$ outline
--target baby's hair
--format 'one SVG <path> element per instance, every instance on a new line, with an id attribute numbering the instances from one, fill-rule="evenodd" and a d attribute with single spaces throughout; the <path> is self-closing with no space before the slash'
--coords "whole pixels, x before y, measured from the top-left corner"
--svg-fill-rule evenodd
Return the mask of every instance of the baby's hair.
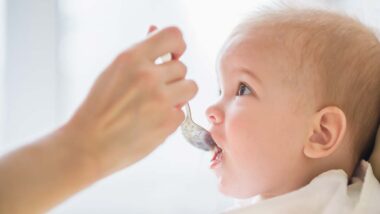
<path id="1" fill-rule="evenodd" d="M 300 9 L 282 6 L 274 9 L 266 9 L 258 14 L 253 15 L 237 26 L 232 35 L 233 36 L 242 31 L 253 32 L 258 29 L 271 31 L 273 35 L 271 41 L 293 58 L 292 63 L 293 68 L 286 77 L 297 87 L 303 87 L 301 96 L 303 101 L 311 102 L 321 109 L 327 106 L 337 106 L 345 113 L 347 120 L 347 127 L 346 138 L 353 143 L 353 157 L 367 159 L 372 149 L 380 116 L 380 43 L 374 32 L 357 20 L 346 15 L 319 9 Z M 306 84 L 312 87 L 305 87 Z"/>

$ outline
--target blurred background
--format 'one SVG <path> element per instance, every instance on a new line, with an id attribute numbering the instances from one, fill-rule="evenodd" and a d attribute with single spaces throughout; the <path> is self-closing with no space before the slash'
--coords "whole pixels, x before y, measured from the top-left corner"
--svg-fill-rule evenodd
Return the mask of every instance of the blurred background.
<path id="1" fill-rule="evenodd" d="M 194 120 L 206 127 L 208 126 L 204 112 L 207 107 L 216 100 L 218 95 L 215 65 L 218 52 L 231 29 L 249 12 L 260 10 L 260 5 L 274 3 L 270 0 L 253 1 L 247 0 L 95 0 L 0 0 L 0 154 L 28 143 L 59 126 L 67 120 L 85 97 L 94 80 L 118 53 L 145 37 L 149 25 L 154 24 L 161 28 L 170 25 L 180 26 L 189 47 L 182 60 L 188 65 L 188 77 L 194 79 L 199 85 L 199 93 L 191 103 Z M 233 199 L 225 197 L 218 192 L 214 175 L 208 168 L 210 155 L 191 147 L 177 131 L 160 147 L 151 155 L 133 166 L 96 183 L 49 212 L 52 213 L 218 213 L 233 205 Z M 307 4 L 313 7 L 322 7 L 344 11 L 357 17 L 372 27 L 380 27 L 380 1 L 368 0 L 359 1 L 351 0 L 298 0 L 294 4 Z"/>

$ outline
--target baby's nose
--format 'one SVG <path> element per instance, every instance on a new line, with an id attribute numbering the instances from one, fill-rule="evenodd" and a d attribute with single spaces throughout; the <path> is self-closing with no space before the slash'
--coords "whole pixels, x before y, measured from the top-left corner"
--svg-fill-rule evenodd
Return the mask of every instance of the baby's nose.
<path id="1" fill-rule="evenodd" d="M 206 111 L 206 115 L 210 123 L 213 123 L 211 124 L 215 125 L 219 124 L 223 122 L 223 114 L 222 110 L 215 105 L 211 105 Z"/>

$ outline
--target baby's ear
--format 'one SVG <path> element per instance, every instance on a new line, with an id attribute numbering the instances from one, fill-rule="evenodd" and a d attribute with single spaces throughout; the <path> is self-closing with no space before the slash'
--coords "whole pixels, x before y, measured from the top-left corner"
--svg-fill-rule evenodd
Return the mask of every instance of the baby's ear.
<path id="1" fill-rule="evenodd" d="M 312 128 L 308 137 L 308 142 L 304 146 L 304 153 L 307 157 L 312 158 L 322 158 L 328 156 L 334 152 L 342 142 L 346 131 L 346 117 L 344 113 L 340 108 L 333 106 L 328 106 L 319 111 L 314 115 L 313 124 Z"/>

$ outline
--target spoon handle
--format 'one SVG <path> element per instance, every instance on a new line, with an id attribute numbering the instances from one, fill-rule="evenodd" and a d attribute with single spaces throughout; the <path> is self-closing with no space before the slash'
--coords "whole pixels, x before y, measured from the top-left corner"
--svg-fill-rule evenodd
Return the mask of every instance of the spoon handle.
<path id="1" fill-rule="evenodd" d="M 188 103 L 187 102 L 185 106 L 186 114 L 186 118 L 192 119 L 190 107 Z"/>

